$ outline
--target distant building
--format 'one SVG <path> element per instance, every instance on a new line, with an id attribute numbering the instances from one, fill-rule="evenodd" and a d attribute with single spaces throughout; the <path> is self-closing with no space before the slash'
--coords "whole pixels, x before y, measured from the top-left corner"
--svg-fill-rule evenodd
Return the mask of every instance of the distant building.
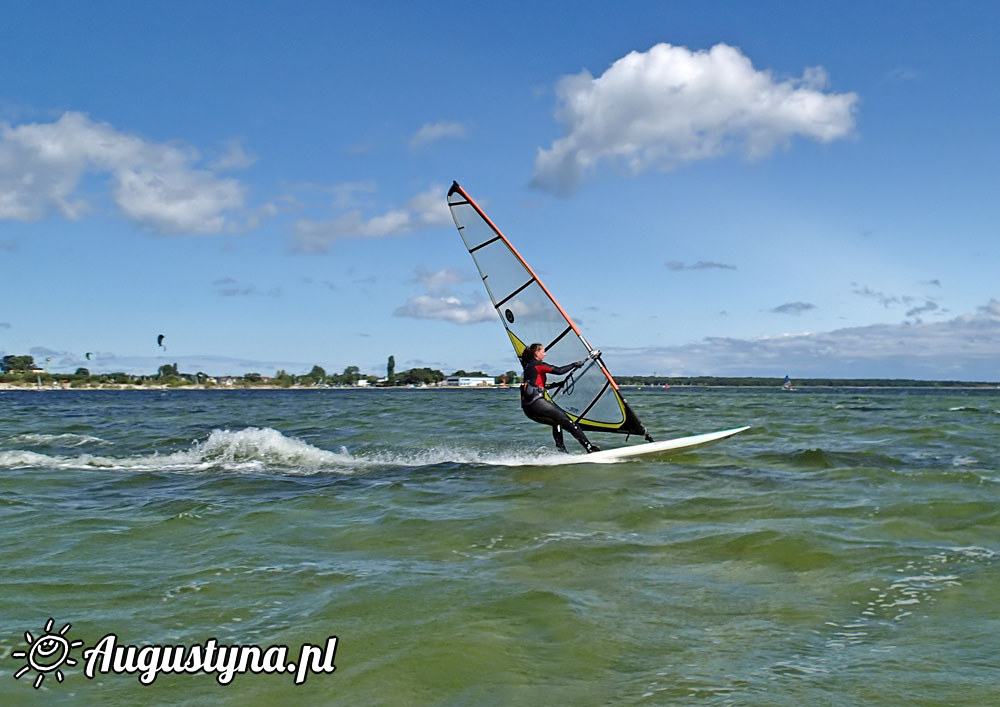
<path id="1" fill-rule="evenodd" d="M 494 385 L 494 377 L 458 376 L 450 376 L 445 381 L 445 385 L 450 386 L 468 387 L 483 386 L 490 386 Z"/>

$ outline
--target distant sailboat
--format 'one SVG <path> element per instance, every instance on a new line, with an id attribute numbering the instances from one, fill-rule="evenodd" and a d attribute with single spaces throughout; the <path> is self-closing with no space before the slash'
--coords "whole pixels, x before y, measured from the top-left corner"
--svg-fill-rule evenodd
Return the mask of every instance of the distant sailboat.
<path id="1" fill-rule="evenodd" d="M 790 391 L 794 390 L 792 384 L 788 375 L 786 375 L 784 381 L 783 386 L 783 390 Z"/>

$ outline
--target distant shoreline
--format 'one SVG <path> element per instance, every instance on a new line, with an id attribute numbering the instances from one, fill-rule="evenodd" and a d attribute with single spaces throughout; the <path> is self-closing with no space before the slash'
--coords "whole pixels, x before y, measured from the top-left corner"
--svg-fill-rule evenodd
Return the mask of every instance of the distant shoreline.
<path id="1" fill-rule="evenodd" d="M 349 391 L 376 390 L 516 390 L 518 385 L 442 386 L 283 386 L 263 384 L 232 386 L 193 384 L 179 386 L 122 384 L 108 383 L 90 386 L 50 385 L 20 385 L 0 381 L 0 392 L 8 390 L 15 391 L 53 392 L 66 391 L 136 390 L 140 391 L 201 390 L 236 391 L 259 390 L 312 390 Z M 1000 384 L 983 384 L 979 383 L 939 385 L 933 382 L 892 385 L 859 385 L 853 381 L 845 384 L 815 385 L 798 386 L 790 391 L 782 391 L 780 386 L 764 385 L 700 384 L 672 385 L 667 389 L 724 389 L 773 390 L 793 394 L 798 391 L 811 391 L 837 389 L 870 390 L 1000 390 Z M 644 390 L 665 390 L 661 385 L 632 385 L 626 384 L 619 387 L 623 390 L 629 391 Z"/>
<path id="2" fill-rule="evenodd" d="M 51 391 L 143 390 L 214 390 L 225 391 L 248 390 L 343 390 L 357 391 L 364 390 L 494 390 L 517 389 L 517 385 L 461 386 L 327 386 L 285 386 L 262 384 L 231 386 L 192 384 L 176 386 L 164 385 L 144 385 L 107 383 L 90 386 L 50 385 L 22 385 L 0 382 L 0 391 L 9 390 L 32 391 L 42 392 Z"/>

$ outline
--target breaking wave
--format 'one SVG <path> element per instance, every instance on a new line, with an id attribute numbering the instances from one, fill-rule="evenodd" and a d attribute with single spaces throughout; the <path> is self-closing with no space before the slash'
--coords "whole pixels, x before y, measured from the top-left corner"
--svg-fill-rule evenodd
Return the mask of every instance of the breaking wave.
<path id="1" fill-rule="evenodd" d="M 345 450 L 334 452 L 323 450 L 297 439 L 287 437 L 276 430 L 268 428 L 248 428 L 236 431 L 216 429 L 203 441 L 193 443 L 189 449 L 168 453 L 156 453 L 123 457 L 89 454 L 73 456 L 57 456 L 22 450 L 0 451 L 0 469 L 38 468 L 108 470 L 117 471 L 152 472 L 164 471 L 173 472 L 224 471 L 248 473 L 274 471 L 285 473 L 309 474 L 327 470 L 343 471 L 353 465 L 352 458 Z"/>
<path id="2" fill-rule="evenodd" d="M 191 447 L 180 451 L 120 457 L 87 453 L 73 456 L 47 454 L 30 450 L 17 449 L 0 452 L 0 469 L 46 468 L 51 469 L 100 470 L 131 472 L 192 472 L 221 471 L 241 473 L 273 473 L 307 475 L 327 472 L 347 473 L 380 468 L 420 467 L 444 464 L 510 466 L 557 466 L 569 462 L 566 456 L 551 451 L 517 452 L 445 446 L 422 449 L 393 450 L 389 449 L 363 450 L 353 453 L 342 446 L 336 451 L 325 450 L 298 439 L 286 436 L 274 428 L 250 428 L 239 430 L 215 429 L 205 440 L 192 443 Z M 20 435 L 22 442 L 39 441 L 44 437 L 63 437 L 67 435 Z"/>

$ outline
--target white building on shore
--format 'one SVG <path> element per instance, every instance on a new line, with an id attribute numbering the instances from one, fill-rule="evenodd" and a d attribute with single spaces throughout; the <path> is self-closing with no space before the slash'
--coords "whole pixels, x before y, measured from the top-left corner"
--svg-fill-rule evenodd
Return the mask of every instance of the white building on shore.
<path id="1" fill-rule="evenodd" d="M 451 376 L 446 379 L 444 384 L 447 386 L 471 387 L 482 386 L 490 386 L 494 385 L 494 377 L 464 376 Z"/>

